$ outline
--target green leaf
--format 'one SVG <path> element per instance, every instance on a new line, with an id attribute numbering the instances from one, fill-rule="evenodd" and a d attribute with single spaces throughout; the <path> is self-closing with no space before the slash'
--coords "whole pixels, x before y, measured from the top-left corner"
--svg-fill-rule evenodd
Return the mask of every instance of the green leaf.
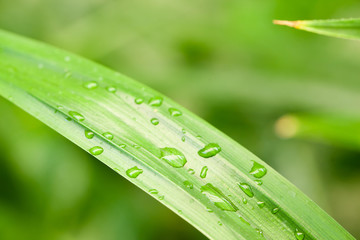
<path id="1" fill-rule="evenodd" d="M 284 25 L 298 29 L 316 33 L 319 34 L 335 37 L 349 39 L 360 39 L 360 18 L 354 18 L 350 19 L 342 19 L 320 20 L 304 20 L 292 21 L 274 20 L 274 23 L 280 25 Z"/>
<path id="2" fill-rule="evenodd" d="M 190 223 L 211 239 L 354 239 L 349 233 L 305 195 L 264 162 L 215 128 L 163 95 L 131 79 L 100 65 L 70 53 L 24 38 L 0 30 L 0 94 L 39 119 L 96 157 L 111 168 L 161 202 Z"/>

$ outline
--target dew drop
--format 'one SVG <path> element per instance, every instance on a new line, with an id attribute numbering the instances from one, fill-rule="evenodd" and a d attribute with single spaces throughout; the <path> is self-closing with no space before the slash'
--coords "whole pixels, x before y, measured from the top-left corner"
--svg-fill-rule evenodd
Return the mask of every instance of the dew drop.
<path id="1" fill-rule="evenodd" d="M 263 208 L 265 205 L 265 203 L 261 201 L 258 201 L 257 204 L 259 208 Z"/>
<path id="2" fill-rule="evenodd" d="M 90 90 L 95 89 L 98 87 L 98 83 L 94 81 L 90 81 L 85 83 L 84 82 L 84 86 L 85 88 Z"/>
<path id="3" fill-rule="evenodd" d="M 188 173 L 192 175 L 196 174 L 195 173 L 195 170 L 191 168 L 189 170 L 188 168 Z"/>
<path id="4" fill-rule="evenodd" d="M 186 180 L 182 183 L 186 186 L 184 187 L 186 187 L 190 189 L 193 189 L 193 185 L 190 181 Z"/>
<path id="5" fill-rule="evenodd" d="M 161 157 L 160 158 L 165 161 L 170 165 L 173 167 L 178 168 L 180 168 L 184 166 L 187 162 L 187 161 L 184 155 L 178 150 L 174 148 L 173 148 L 165 147 L 167 148 L 162 148 L 160 149 L 161 153 Z"/>
<path id="6" fill-rule="evenodd" d="M 158 194 L 158 190 L 156 189 L 150 189 L 149 192 L 151 194 Z"/>
<path id="7" fill-rule="evenodd" d="M 151 98 L 148 103 L 149 103 L 150 106 L 158 107 L 162 105 L 163 101 L 163 98 L 158 96 L 154 96 L 156 97 Z"/>
<path id="8" fill-rule="evenodd" d="M 263 231 L 261 229 L 257 228 L 255 229 L 259 235 L 263 236 Z"/>
<path id="9" fill-rule="evenodd" d="M 183 113 L 179 110 L 175 108 L 170 108 L 168 109 L 170 114 L 170 115 L 174 117 L 181 116 L 182 114 Z"/>
<path id="10" fill-rule="evenodd" d="M 162 200 L 166 197 L 163 195 L 158 197 L 159 200 Z"/>
<path id="11" fill-rule="evenodd" d="M 186 140 L 184 136 L 181 138 L 182 142 L 185 142 Z"/>
<path id="12" fill-rule="evenodd" d="M 257 178 L 261 178 L 267 173 L 267 169 L 262 165 L 254 161 L 253 162 L 253 166 L 250 171 L 250 174 Z"/>
<path id="13" fill-rule="evenodd" d="M 213 202 L 215 206 L 225 211 L 231 211 L 235 212 L 239 209 L 219 190 L 219 189 L 215 187 L 210 183 L 208 183 L 200 188 L 201 192 L 204 194 L 209 198 L 211 202 Z"/>
<path id="14" fill-rule="evenodd" d="M 254 182 L 258 185 L 262 185 L 263 183 L 263 181 L 261 180 L 254 180 Z"/>
<path id="15" fill-rule="evenodd" d="M 218 225 L 221 226 L 223 225 L 221 221 L 218 221 Z"/>
<path id="16" fill-rule="evenodd" d="M 297 240 L 301 240 L 305 239 L 305 234 L 299 230 L 297 228 L 295 231 L 295 236 Z"/>
<path id="17" fill-rule="evenodd" d="M 157 118 L 153 118 L 149 121 L 154 125 L 155 125 L 155 126 L 159 124 L 159 120 Z"/>
<path id="18" fill-rule="evenodd" d="M 126 171 L 126 175 L 130 177 L 131 178 L 136 178 L 141 174 L 143 173 L 143 170 L 138 168 L 139 167 L 134 166 L 136 167 L 133 167 L 131 168 Z"/>
<path id="19" fill-rule="evenodd" d="M 127 146 L 124 144 L 119 144 L 120 149 L 121 148 L 125 148 Z"/>
<path id="20" fill-rule="evenodd" d="M 208 168 L 209 167 L 205 166 L 201 169 L 200 176 L 202 178 L 206 178 L 208 170 Z"/>
<path id="21" fill-rule="evenodd" d="M 212 209 L 208 208 L 206 208 L 206 211 L 212 213 L 214 211 Z"/>
<path id="22" fill-rule="evenodd" d="M 84 121 L 85 119 L 83 115 L 75 111 L 69 111 L 69 115 L 74 119 L 78 121 Z"/>
<path id="23" fill-rule="evenodd" d="M 103 136 L 109 140 L 113 140 L 114 137 L 112 133 L 108 132 L 106 132 L 102 134 Z"/>
<path id="24" fill-rule="evenodd" d="M 242 201 L 244 204 L 248 204 L 246 203 L 248 202 L 246 198 L 243 198 Z"/>
<path id="25" fill-rule="evenodd" d="M 94 132 L 93 132 L 90 130 L 86 129 L 85 132 L 85 137 L 89 139 L 92 139 L 94 136 Z"/>
<path id="26" fill-rule="evenodd" d="M 273 208 L 271 212 L 274 214 L 275 214 L 281 209 L 277 208 L 274 208 L 274 210 Z"/>
<path id="27" fill-rule="evenodd" d="M 186 130 L 184 129 L 182 129 L 182 133 L 185 134 L 186 134 Z"/>
<path id="28" fill-rule="evenodd" d="M 106 86 L 106 90 L 111 93 L 114 93 L 118 90 L 116 88 L 112 86 L 108 86 L 107 88 Z"/>
<path id="29" fill-rule="evenodd" d="M 245 183 L 239 183 L 238 185 L 240 188 L 247 196 L 251 197 L 255 196 L 254 195 L 249 184 Z"/>
<path id="30" fill-rule="evenodd" d="M 205 147 L 198 151 L 198 153 L 201 157 L 208 158 L 212 157 L 219 153 L 221 151 L 221 147 L 216 143 L 210 143 L 205 146 Z"/>
<path id="31" fill-rule="evenodd" d="M 135 98 L 135 100 L 134 100 L 137 105 L 138 103 L 138 105 L 143 103 L 145 101 L 141 98 Z"/>
<path id="32" fill-rule="evenodd" d="M 92 147 L 90 150 L 89 148 L 89 152 L 93 155 L 98 155 L 102 154 L 104 150 L 103 148 L 99 146 L 95 146 L 96 147 Z"/>

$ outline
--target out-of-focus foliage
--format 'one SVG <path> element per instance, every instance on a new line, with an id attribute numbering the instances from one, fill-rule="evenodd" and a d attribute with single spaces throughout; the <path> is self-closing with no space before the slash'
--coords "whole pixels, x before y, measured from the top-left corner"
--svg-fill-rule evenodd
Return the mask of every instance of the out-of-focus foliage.
<path id="1" fill-rule="evenodd" d="M 38 39 L 74 52 L 104 64 L 136 79 L 166 94 L 209 121 L 266 161 L 305 192 L 357 238 L 360 238 L 360 178 L 359 151 L 321 141 L 314 142 L 305 138 L 286 140 L 279 138 L 274 132 L 274 124 L 279 117 L 291 113 L 332 115 L 355 122 L 360 121 L 359 42 L 327 38 L 272 25 L 272 19 L 324 19 L 356 16 L 360 6 L 355 0 L 256 1 L 206 1 L 124 0 L 120 1 L 82 0 L 16 0 L 10 1 L 0 0 L 0 28 Z M 175 239 L 202 239 L 201 234 L 136 188 L 60 136 L 5 101 L 0 99 L 1 114 L 0 129 L 0 239 L 106 239 Z"/>

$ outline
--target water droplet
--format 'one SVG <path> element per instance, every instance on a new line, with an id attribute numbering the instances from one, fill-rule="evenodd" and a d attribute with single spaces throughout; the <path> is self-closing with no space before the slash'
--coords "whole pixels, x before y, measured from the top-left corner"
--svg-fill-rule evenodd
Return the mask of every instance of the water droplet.
<path id="1" fill-rule="evenodd" d="M 202 149 L 198 151 L 198 153 L 201 157 L 208 158 L 212 157 L 219 153 L 221 151 L 221 147 L 216 143 L 209 143 Z"/>
<path id="2" fill-rule="evenodd" d="M 163 200 L 165 196 L 163 195 L 158 197 L 159 200 Z"/>
<path id="3" fill-rule="evenodd" d="M 149 193 L 154 194 L 158 194 L 158 190 L 156 189 L 151 189 L 150 188 Z"/>
<path id="4" fill-rule="evenodd" d="M 121 148 L 125 148 L 127 146 L 124 144 L 119 144 L 120 149 Z"/>
<path id="5" fill-rule="evenodd" d="M 159 120 L 157 118 L 153 118 L 149 121 L 154 125 L 155 125 L 155 126 L 159 124 Z"/>
<path id="6" fill-rule="evenodd" d="M 151 106 L 158 107 L 162 105 L 163 99 L 162 97 L 156 96 L 154 97 L 149 100 L 149 105 Z"/>
<path id="7" fill-rule="evenodd" d="M 221 221 L 218 221 L 218 225 L 221 226 L 223 225 Z"/>
<path id="8" fill-rule="evenodd" d="M 206 211 L 212 213 L 214 211 L 212 209 L 208 208 L 206 208 Z"/>
<path id="9" fill-rule="evenodd" d="M 259 208 L 263 208 L 265 205 L 265 203 L 261 201 L 258 201 L 257 204 Z"/>
<path id="10" fill-rule="evenodd" d="M 64 118 L 68 121 L 71 121 L 73 119 L 70 117 L 66 117 Z"/>
<path id="11" fill-rule="evenodd" d="M 181 138 L 182 142 L 185 142 L 186 140 L 184 136 Z"/>
<path id="12" fill-rule="evenodd" d="M 141 98 L 135 98 L 135 103 L 138 104 L 138 105 L 143 103 L 145 101 Z"/>
<path id="13" fill-rule="evenodd" d="M 171 148 L 167 147 L 165 148 L 161 148 L 161 159 L 165 161 L 170 165 L 173 167 L 178 168 L 179 168 L 183 167 L 186 163 L 187 161 L 184 155 L 178 150 L 174 148 Z"/>
<path id="14" fill-rule="evenodd" d="M 112 133 L 108 132 L 106 132 L 102 134 L 103 136 L 109 140 L 113 140 L 114 137 Z"/>
<path id="15" fill-rule="evenodd" d="M 261 178 L 267 173 L 267 169 L 262 165 L 254 161 L 253 162 L 253 166 L 250 171 L 250 174 L 257 178 Z"/>
<path id="16" fill-rule="evenodd" d="M 235 212 L 239 209 L 220 191 L 220 190 L 212 185 L 213 184 L 208 183 L 200 188 L 202 193 L 206 195 L 214 204 L 217 207 L 223 210 L 227 211 L 231 211 Z"/>
<path id="17" fill-rule="evenodd" d="M 240 220 L 245 223 L 245 224 L 250 225 L 250 224 L 246 219 L 241 216 L 239 216 Z"/>
<path id="18" fill-rule="evenodd" d="M 85 83 L 84 82 L 84 86 L 85 88 L 90 90 L 95 89 L 98 87 L 98 83 L 94 81 L 90 81 Z"/>
<path id="19" fill-rule="evenodd" d="M 75 111 L 69 111 L 69 115 L 74 119 L 78 121 L 84 121 L 85 119 L 83 115 Z"/>
<path id="20" fill-rule="evenodd" d="M 112 86 L 108 86 L 107 88 L 106 86 L 106 90 L 111 93 L 114 93 L 118 90 L 116 88 Z"/>
<path id="21" fill-rule="evenodd" d="M 92 139 L 94 136 L 94 132 L 93 132 L 90 130 L 86 129 L 85 132 L 85 137 L 89 139 Z"/>
<path id="22" fill-rule="evenodd" d="M 181 114 L 183 113 L 179 110 L 175 108 L 170 108 L 168 109 L 170 114 L 170 115 L 174 117 L 179 116 L 183 115 Z"/>
<path id="23" fill-rule="evenodd" d="M 185 134 L 186 134 L 186 130 L 184 129 L 182 129 L 182 133 Z"/>
<path id="24" fill-rule="evenodd" d="M 244 204 L 248 204 L 246 203 L 248 202 L 246 198 L 243 198 L 242 201 Z"/>
<path id="25" fill-rule="evenodd" d="M 261 229 L 257 228 L 255 229 L 259 235 L 263 236 L 263 231 Z"/>
<path id="26" fill-rule="evenodd" d="M 131 178 L 136 178 L 141 174 L 143 173 L 143 170 L 138 168 L 139 167 L 134 166 L 136 167 L 133 167 L 127 170 L 126 172 L 127 176 L 129 176 Z"/>
<path id="27" fill-rule="evenodd" d="M 277 208 L 274 208 L 274 210 L 273 208 L 271 212 L 274 214 L 275 214 L 281 209 Z"/>
<path id="28" fill-rule="evenodd" d="M 247 196 L 251 197 L 255 196 L 254 195 L 249 184 L 245 183 L 239 183 L 238 185 L 240 188 Z"/>
<path id="29" fill-rule="evenodd" d="M 305 239 L 305 234 L 299 230 L 297 228 L 295 231 L 295 236 L 297 240 L 301 240 Z"/>
<path id="30" fill-rule="evenodd" d="M 193 185 L 190 181 L 186 180 L 182 183 L 188 188 L 191 189 L 193 189 Z"/>
<path id="31" fill-rule="evenodd" d="M 189 170 L 188 168 L 188 173 L 192 175 L 196 174 L 195 173 L 195 170 L 190 168 Z"/>
<path id="32" fill-rule="evenodd" d="M 140 149 L 140 146 L 136 144 L 135 144 L 132 146 L 136 149 Z"/>
<path id="33" fill-rule="evenodd" d="M 208 168 L 209 167 L 205 166 L 201 169 L 200 176 L 202 178 L 206 178 L 208 170 Z"/>
<path id="34" fill-rule="evenodd" d="M 98 155 L 102 154 L 104 150 L 103 148 L 99 146 L 95 146 L 96 147 L 92 147 L 90 150 L 89 148 L 89 152 L 93 155 Z"/>
<path id="35" fill-rule="evenodd" d="M 263 183 L 263 181 L 261 180 L 254 180 L 254 182 L 258 185 L 262 185 Z"/>

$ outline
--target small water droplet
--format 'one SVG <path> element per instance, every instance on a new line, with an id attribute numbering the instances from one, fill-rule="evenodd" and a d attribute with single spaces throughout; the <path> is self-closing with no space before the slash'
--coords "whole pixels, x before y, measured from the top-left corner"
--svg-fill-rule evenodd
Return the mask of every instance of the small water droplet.
<path id="1" fill-rule="evenodd" d="M 85 119 L 85 117 L 81 114 L 75 111 L 69 111 L 69 115 L 74 119 L 78 121 L 84 121 Z"/>
<path id="2" fill-rule="evenodd" d="M 64 118 L 68 121 L 72 121 L 72 118 L 70 117 L 66 117 Z"/>
<path id="3" fill-rule="evenodd" d="M 257 228 L 255 229 L 259 235 L 263 236 L 263 231 L 261 229 Z"/>
<path id="4" fill-rule="evenodd" d="M 134 166 L 136 167 L 133 167 L 131 168 L 126 171 L 126 175 L 130 177 L 131 178 L 136 178 L 141 174 L 143 173 L 143 170 L 138 168 L 139 167 Z"/>
<path id="5" fill-rule="evenodd" d="M 254 182 L 258 185 L 262 185 L 263 183 L 263 181 L 261 180 L 254 180 Z"/>
<path id="6" fill-rule="evenodd" d="M 121 148 L 125 148 L 127 146 L 124 144 L 119 144 L 120 149 Z"/>
<path id="7" fill-rule="evenodd" d="M 243 204 L 247 204 L 247 202 L 248 202 L 246 198 L 243 198 L 242 200 Z"/>
<path id="8" fill-rule="evenodd" d="M 94 136 L 94 132 L 93 132 L 90 130 L 86 129 L 85 132 L 85 137 L 89 139 L 92 139 Z"/>
<path id="9" fill-rule="evenodd" d="M 166 197 L 163 195 L 158 197 L 159 200 L 162 200 Z"/>
<path id="10" fill-rule="evenodd" d="M 149 100 L 149 105 L 152 106 L 157 107 L 161 106 L 163 102 L 163 98 L 158 96 L 156 96 L 152 98 Z"/>
<path id="11" fill-rule="evenodd" d="M 185 142 L 186 140 L 184 136 L 181 138 L 182 142 Z"/>
<path id="12" fill-rule="evenodd" d="M 223 225 L 221 221 L 218 221 L 218 225 L 221 226 Z"/>
<path id="13" fill-rule="evenodd" d="M 138 105 L 143 103 L 145 101 L 141 98 L 135 98 L 135 100 L 134 100 L 137 105 L 138 103 Z"/>
<path id="14" fill-rule="evenodd" d="M 202 178 L 206 178 L 208 170 L 208 168 L 209 167 L 205 166 L 201 169 L 200 176 Z"/>
<path id="15" fill-rule="evenodd" d="M 274 210 L 273 208 L 271 212 L 274 214 L 275 214 L 281 209 L 277 208 L 274 208 Z"/>
<path id="16" fill-rule="evenodd" d="M 185 134 L 186 134 L 186 130 L 184 129 L 182 129 L 182 133 Z"/>
<path id="17" fill-rule="evenodd" d="M 245 224 L 250 225 L 250 224 L 246 219 L 241 216 L 239 216 L 240 220 L 245 223 Z"/>
<path id="18" fill-rule="evenodd" d="M 195 173 L 195 170 L 191 168 L 189 170 L 188 168 L 188 173 L 192 175 L 196 174 Z"/>
<path id="19" fill-rule="evenodd" d="M 184 166 L 185 165 L 187 161 L 184 155 L 178 150 L 174 148 L 173 148 L 165 147 L 167 148 L 162 148 L 160 149 L 161 153 L 161 157 L 160 158 L 165 161 L 170 165 L 173 167 L 178 168 L 180 168 Z"/>
<path id="20" fill-rule="evenodd" d="M 102 134 L 103 136 L 109 140 L 113 140 L 114 137 L 112 133 L 108 132 L 106 132 Z"/>
<path id="21" fill-rule="evenodd" d="M 169 108 L 168 110 L 171 116 L 176 117 L 177 116 L 181 116 L 182 114 L 183 113 L 179 110 L 175 108 Z"/>
<path id="22" fill-rule="evenodd" d="M 98 155 L 102 154 L 104 150 L 103 148 L 99 146 L 96 146 L 91 148 L 90 147 L 89 152 L 93 155 Z"/>
<path id="23" fill-rule="evenodd" d="M 85 82 L 83 86 L 87 89 L 92 90 L 92 89 L 96 89 L 98 87 L 98 83 L 94 81 L 87 81 L 89 82 Z"/>
<path id="24" fill-rule="evenodd" d="M 208 208 L 206 208 L 206 211 L 212 213 L 214 211 L 212 209 Z"/>
<path id="25" fill-rule="evenodd" d="M 247 196 L 251 197 L 255 196 L 254 195 L 249 184 L 245 183 L 238 183 L 238 185 L 240 188 Z"/>
<path id="26" fill-rule="evenodd" d="M 153 118 L 149 121 L 154 125 L 155 125 L 155 126 L 159 124 L 159 120 L 157 118 Z"/>
<path id="27" fill-rule="evenodd" d="M 210 183 L 208 183 L 200 188 L 201 192 L 207 196 L 210 200 L 210 201 L 214 203 L 215 206 L 223 210 L 227 211 L 231 211 L 235 212 L 239 209 L 219 190 L 219 189 L 215 187 Z"/>
<path id="28" fill-rule="evenodd" d="M 106 90 L 111 93 L 114 93 L 118 90 L 116 88 L 112 86 L 108 86 L 107 88 L 106 86 Z"/>
<path id="29" fill-rule="evenodd" d="M 190 189 L 193 189 L 193 185 L 190 181 L 186 180 L 182 183 L 186 186 L 184 187 L 186 187 Z"/>
<path id="30" fill-rule="evenodd" d="M 299 230 L 297 228 L 295 231 L 295 236 L 297 240 L 301 240 L 305 239 L 305 234 Z"/>
<path id="31" fill-rule="evenodd" d="M 140 149 L 140 146 L 136 144 L 135 144 L 132 146 L 136 149 Z"/>
<path id="32" fill-rule="evenodd" d="M 198 153 L 201 157 L 208 158 L 212 157 L 219 153 L 221 151 L 221 147 L 216 143 L 209 143 L 202 149 L 198 151 Z"/>
<path id="33" fill-rule="evenodd" d="M 267 169 L 262 165 L 254 161 L 253 162 L 253 166 L 250 171 L 250 174 L 257 178 L 261 178 L 267 173 Z"/>
<path id="34" fill-rule="evenodd" d="M 158 194 L 158 190 L 156 189 L 151 189 L 150 188 L 149 193 L 154 194 Z"/>
<path id="35" fill-rule="evenodd" d="M 261 201 L 258 201 L 257 204 L 259 208 L 263 208 L 265 205 L 265 203 Z"/>

